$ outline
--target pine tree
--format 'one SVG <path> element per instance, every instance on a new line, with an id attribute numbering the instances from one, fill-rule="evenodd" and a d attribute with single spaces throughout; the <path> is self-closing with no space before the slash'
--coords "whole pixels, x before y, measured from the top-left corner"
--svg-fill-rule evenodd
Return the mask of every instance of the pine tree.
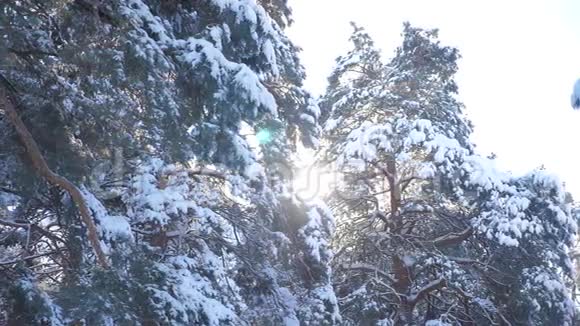
<path id="1" fill-rule="evenodd" d="M 471 125 L 462 113 L 462 105 L 456 99 L 457 87 L 453 79 L 459 56 L 457 50 L 440 44 L 435 30 L 422 30 L 405 24 L 402 44 L 388 63 L 384 64 L 369 35 L 356 25 L 351 40 L 354 48 L 346 55 L 337 59 L 337 67 L 329 79 L 329 87 L 321 103 L 325 126 L 326 159 L 336 164 L 344 179 L 330 199 L 337 222 L 336 236 L 333 241 L 337 254 L 333 261 L 335 285 L 345 323 L 356 325 L 409 325 L 432 324 L 490 325 L 495 323 L 542 324 L 549 318 L 563 324 L 570 323 L 569 281 L 570 273 L 567 251 L 577 227 L 563 199 L 563 191 L 554 179 L 533 174 L 522 180 L 496 170 L 493 160 L 476 155 L 469 139 Z M 538 283 L 551 290 L 538 301 L 528 300 Z M 512 237 L 531 239 L 543 249 L 532 249 Z M 528 253 L 524 263 L 516 265 L 506 262 L 516 254 L 521 257 Z M 552 307 L 548 317 L 539 316 L 537 306 Z M 535 233 L 534 220 L 549 224 L 539 228 L 551 231 Z M 543 250 L 550 252 L 551 262 L 543 263 Z M 527 200 L 539 205 L 518 205 Z M 521 295 L 515 302 L 512 293 Z"/>
<path id="2" fill-rule="evenodd" d="M 332 216 L 325 213 L 323 204 L 300 203 L 288 189 L 293 167 L 288 157 L 299 141 L 315 147 L 319 134 L 319 109 L 301 84 L 305 74 L 297 59 L 297 49 L 284 34 L 283 28 L 292 21 L 286 1 L 218 1 L 174 2 L 150 0 L 62 1 L 7 1 L 0 4 L 0 58 L 2 130 L 18 130 L 14 122 L 21 118 L 21 129 L 29 132 L 37 155 L 47 164 L 43 175 L 19 132 L 2 134 L 0 144 L 0 186 L 2 205 L 0 255 L 6 281 L 0 289 L 0 303 L 6 307 L 9 323 L 24 320 L 29 324 L 76 322 L 90 324 L 112 324 L 233 325 L 301 322 L 307 325 L 335 324 L 339 319 L 329 268 L 330 252 L 324 244 L 332 231 Z M 319 247 L 313 247 L 313 236 L 321 240 Z"/>
<path id="3" fill-rule="evenodd" d="M 555 177 L 542 170 L 538 170 L 518 178 L 510 178 L 490 189 L 479 216 L 474 220 L 474 224 L 484 237 L 489 251 L 483 256 L 491 265 L 487 286 L 492 293 L 495 306 L 503 312 L 505 319 L 516 325 L 539 325 L 546 324 L 573 325 L 575 310 L 571 295 L 573 284 L 573 266 L 569 256 L 577 231 L 577 218 L 571 210 L 571 203 L 559 180 Z"/>
<path id="4" fill-rule="evenodd" d="M 329 88 L 323 100 L 323 110 L 327 115 L 326 127 L 328 131 L 329 146 L 328 157 L 345 170 L 345 188 L 335 195 L 336 216 L 340 218 L 336 242 L 339 254 L 335 268 L 338 293 L 343 297 L 343 314 L 353 323 L 368 324 L 391 319 L 398 325 L 418 323 L 415 311 L 418 306 L 426 306 L 424 318 L 426 322 L 432 313 L 430 298 L 446 287 L 452 268 L 453 262 L 436 252 L 450 250 L 462 252 L 463 243 L 473 232 L 464 212 L 450 204 L 450 197 L 440 190 L 447 168 L 444 157 L 439 157 L 440 148 L 454 147 L 454 150 L 470 153 L 467 139 L 471 127 L 461 114 L 461 105 L 454 99 L 455 85 L 453 74 L 456 70 L 457 50 L 439 45 L 436 39 L 436 31 L 421 30 L 406 24 L 403 34 L 403 45 L 397 49 L 395 57 L 387 64 L 383 64 L 379 53 L 364 30 L 356 26 L 351 39 L 355 49 L 337 60 L 337 68 L 331 76 Z"/>
<path id="5" fill-rule="evenodd" d="M 27 325 L 572 325 L 576 316 L 572 299 L 573 275 L 570 253 L 577 230 L 577 215 L 571 208 L 572 201 L 559 181 L 541 168 L 519 178 L 495 169 L 494 160 L 478 155 L 469 139 L 472 128 L 456 95 L 457 49 L 440 44 L 436 31 L 404 25 L 401 44 L 386 62 L 367 32 L 353 24 L 352 50 L 339 59 L 320 103 L 301 86 L 306 74 L 297 57 L 299 49 L 286 37 L 284 28 L 293 22 L 288 0 L 213 0 L 191 1 L 139 0 L 22 0 L 0 2 L 0 129 L 0 209 L 0 324 Z M 342 178 L 327 202 L 299 198 L 291 187 L 295 169 L 292 158 L 300 147 L 321 147 L 324 161 L 334 165 Z"/>

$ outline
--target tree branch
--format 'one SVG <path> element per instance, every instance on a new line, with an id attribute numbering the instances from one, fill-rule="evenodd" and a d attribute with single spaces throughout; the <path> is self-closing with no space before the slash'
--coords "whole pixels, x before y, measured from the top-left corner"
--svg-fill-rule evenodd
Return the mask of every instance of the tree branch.
<path id="1" fill-rule="evenodd" d="M 441 248 L 448 247 L 453 245 L 458 244 L 468 239 L 473 233 L 473 228 L 469 227 L 464 230 L 458 233 L 454 232 L 449 233 L 432 240 L 432 244 L 436 247 Z"/>
<path id="2" fill-rule="evenodd" d="M 444 278 L 440 278 L 436 280 L 429 283 L 413 295 L 409 297 L 409 301 L 415 304 L 423 299 L 425 296 L 434 291 L 442 288 L 446 286 L 446 281 Z"/>
<path id="3" fill-rule="evenodd" d="M 359 270 L 361 271 L 373 273 L 381 276 L 385 278 L 391 282 L 391 283 L 395 283 L 395 280 L 388 274 L 380 270 L 374 266 L 368 264 L 358 263 L 353 263 L 355 264 L 346 265 L 343 267 L 349 270 Z"/>
<path id="4" fill-rule="evenodd" d="M 14 102 L 9 93 L 5 90 L 5 85 L 0 85 L 0 108 L 4 110 L 9 120 L 15 129 L 32 163 L 38 174 L 49 182 L 67 191 L 78 208 L 82 220 L 87 227 L 88 239 L 96 255 L 97 261 L 100 266 L 105 269 L 109 267 L 108 262 L 103 250 L 100 245 L 97 229 L 85 200 L 79 189 L 72 183 L 64 177 L 53 172 L 48 166 L 36 142 L 19 116 Z"/>
<path id="5" fill-rule="evenodd" d="M 24 257 L 15 258 L 11 260 L 5 261 L 0 261 L 0 266 L 10 265 L 18 263 L 22 261 L 30 260 L 33 259 L 49 255 L 56 253 L 52 251 L 50 252 L 37 254 Z"/>
<path id="6" fill-rule="evenodd" d="M 9 226 L 19 228 L 27 228 L 31 225 L 30 224 L 24 223 L 19 223 L 17 222 L 0 219 L 0 225 Z"/>
<path id="7" fill-rule="evenodd" d="M 226 179 L 226 176 L 222 173 L 221 172 L 205 168 L 199 168 L 201 169 L 193 170 L 189 170 L 187 171 L 190 176 L 199 175 L 208 176 L 224 180 Z"/>

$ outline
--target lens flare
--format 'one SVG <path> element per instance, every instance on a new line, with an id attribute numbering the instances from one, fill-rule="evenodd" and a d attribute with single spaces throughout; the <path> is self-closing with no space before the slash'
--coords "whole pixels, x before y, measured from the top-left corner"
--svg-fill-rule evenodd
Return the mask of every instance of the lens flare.
<path id="1" fill-rule="evenodd" d="M 321 166 L 316 160 L 315 154 L 312 150 L 301 148 L 299 148 L 296 162 L 295 163 L 298 168 L 292 184 L 294 193 L 303 200 L 312 200 L 325 197 L 327 195 L 331 192 L 335 185 L 337 173 L 328 166 Z"/>
<path id="2" fill-rule="evenodd" d="M 272 133 L 268 130 L 266 129 L 261 129 L 255 134 L 256 140 L 257 140 L 259 144 L 263 145 L 267 144 L 272 141 L 273 137 Z"/>

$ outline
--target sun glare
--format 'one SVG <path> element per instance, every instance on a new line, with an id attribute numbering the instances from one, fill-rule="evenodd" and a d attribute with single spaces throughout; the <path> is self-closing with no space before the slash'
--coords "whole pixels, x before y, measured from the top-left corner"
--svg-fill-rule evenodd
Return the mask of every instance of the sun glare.
<path id="1" fill-rule="evenodd" d="M 293 181 L 293 191 L 298 197 L 304 200 L 311 200 L 323 197 L 329 194 L 332 190 L 335 184 L 336 173 L 332 169 L 327 166 L 322 166 L 316 162 L 314 153 L 311 150 L 303 149 L 299 153 L 297 163 L 298 169 Z"/>

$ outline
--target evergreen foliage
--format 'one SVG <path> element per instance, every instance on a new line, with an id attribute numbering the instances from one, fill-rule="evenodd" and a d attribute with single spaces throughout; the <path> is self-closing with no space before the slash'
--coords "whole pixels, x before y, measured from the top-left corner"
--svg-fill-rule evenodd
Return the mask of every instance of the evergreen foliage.
<path id="1" fill-rule="evenodd" d="M 455 79 L 460 56 L 457 49 L 440 43 L 437 31 L 403 25 L 402 42 L 390 60 L 384 57 L 364 29 L 353 24 L 352 49 L 338 59 L 324 96 L 314 99 L 302 85 L 306 73 L 298 60 L 299 50 L 284 32 L 293 20 L 287 0 L 10 0 L 0 2 L 0 157 L 0 325 L 430 325 L 573 325 L 576 318 L 572 253 L 577 231 L 575 204 L 558 179 L 541 168 L 517 177 L 497 169 L 493 159 L 480 156 L 470 140 L 473 127 L 465 115 Z M 318 160 L 336 167 L 337 184 L 328 195 L 306 200 L 293 189 L 295 158 L 303 148 L 316 149 Z"/>

